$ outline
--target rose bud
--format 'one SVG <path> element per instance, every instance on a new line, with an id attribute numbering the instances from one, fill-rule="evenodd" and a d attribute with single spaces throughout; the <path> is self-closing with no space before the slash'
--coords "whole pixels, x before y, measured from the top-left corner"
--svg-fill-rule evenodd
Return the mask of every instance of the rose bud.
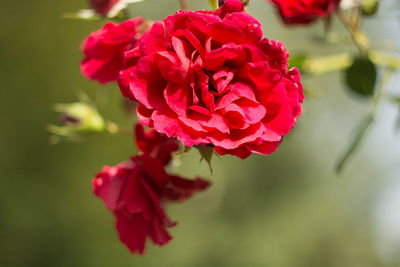
<path id="1" fill-rule="evenodd" d="M 57 104 L 54 106 L 54 110 L 60 113 L 60 126 L 54 125 L 49 125 L 48 130 L 52 133 L 58 136 L 65 137 L 72 137 L 70 138 L 81 136 L 85 134 L 96 133 L 104 132 L 106 129 L 106 125 L 104 120 L 95 108 L 89 104 L 81 102 L 75 102 L 77 103 L 63 104 Z"/>
<path id="2" fill-rule="evenodd" d="M 335 12 L 341 0 L 267 0 L 275 4 L 284 23 L 287 24 L 307 24 L 312 22 L 319 18 L 326 17 Z"/>

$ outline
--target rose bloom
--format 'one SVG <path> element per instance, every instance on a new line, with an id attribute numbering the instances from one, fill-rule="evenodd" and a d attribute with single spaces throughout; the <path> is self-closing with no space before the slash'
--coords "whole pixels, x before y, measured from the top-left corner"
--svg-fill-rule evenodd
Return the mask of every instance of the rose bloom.
<path id="1" fill-rule="evenodd" d="M 121 0 L 89 0 L 89 3 L 92 9 L 96 11 L 96 13 L 100 14 L 105 15 L 110 11 L 112 7 L 120 1 Z"/>
<path id="2" fill-rule="evenodd" d="M 144 25 L 142 18 L 135 18 L 126 21 L 118 25 L 114 23 L 106 23 L 103 28 L 95 32 L 91 33 L 84 43 L 83 50 L 85 57 L 81 63 L 81 71 L 85 77 L 98 81 L 102 84 L 117 80 L 119 76 L 119 71 L 123 68 L 124 62 L 124 53 L 134 47 L 142 29 Z"/>
<path id="3" fill-rule="evenodd" d="M 167 215 L 164 209 L 166 202 L 181 202 L 190 197 L 193 193 L 204 190 L 209 186 L 209 182 L 198 178 L 191 180 L 167 174 L 164 168 L 171 158 L 169 154 L 178 149 L 178 143 L 155 132 L 145 133 L 142 127 L 138 126 L 136 131 L 141 133 L 137 138 L 137 143 L 143 154 L 131 158 L 129 161 L 121 163 L 114 167 L 105 166 L 93 181 L 93 189 L 95 194 L 103 200 L 106 206 L 114 215 L 116 219 L 116 227 L 120 239 L 129 249 L 133 253 L 144 254 L 146 239 L 150 238 L 154 243 L 161 246 L 169 242 L 172 238 L 166 229 L 176 225 Z"/>
<path id="4" fill-rule="evenodd" d="M 312 22 L 321 17 L 325 17 L 329 15 L 335 11 L 339 4 L 340 0 L 268 0 L 274 3 L 277 7 L 279 11 L 281 17 L 285 24 L 306 24 Z"/>
<path id="5" fill-rule="evenodd" d="M 232 154 L 246 159 L 251 153 L 268 154 L 276 150 L 283 136 L 288 133 L 294 125 L 302 110 L 303 92 L 298 69 L 288 70 L 288 54 L 282 43 L 262 38 L 263 33 L 259 22 L 252 16 L 244 12 L 244 4 L 239 0 L 227 0 L 217 11 L 180 11 L 160 22 L 156 22 L 138 43 L 137 47 L 125 53 L 125 68 L 121 73 L 119 82 L 122 93 L 133 100 L 137 100 L 139 104 L 137 111 L 140 121 L 144 124 L 172 137 L 176 137 L 187 146 L 199 145 L 214 146 L 218 154 Z"/>

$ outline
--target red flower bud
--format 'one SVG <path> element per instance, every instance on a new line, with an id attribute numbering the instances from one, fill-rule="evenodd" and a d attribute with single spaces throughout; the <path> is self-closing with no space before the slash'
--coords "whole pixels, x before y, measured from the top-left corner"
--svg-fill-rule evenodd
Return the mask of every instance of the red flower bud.
<path id="1" fill-rule="evenodd" d="M 285 24 L 306 24 L 312 22 L 321 17 L 327 16 L 334 12 L 339 4 L 340 0 L 268 0 L 274 3 L 278 9 L 281 17 Z"/>
<path id="2" fill-rule="evenodd" d="M 89 0 L 89 3 L 92 9 L 96 11 L 96 13 L 100 14 L 105 15 L 110 11 L 112 7 L 120 1 L 121 0 Z"/>

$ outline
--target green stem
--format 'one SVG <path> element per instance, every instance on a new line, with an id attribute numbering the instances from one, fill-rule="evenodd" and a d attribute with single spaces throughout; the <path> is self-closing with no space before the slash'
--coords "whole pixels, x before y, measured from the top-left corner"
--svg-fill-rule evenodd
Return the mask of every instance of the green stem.
<path id="1" fill-rule="evenodd" d="M 189 6 L 187 0 L 179 0 L 181 8 L 181 9 L 185 10 L 189 10 Z"/>
<path id="2" fill-rule="evenodd" d="M 346 16 L 340 11 L 338 11 L 337 14 L 338 17 L 349 33 L 354 43 L 358 49 L 361 55 L 367 56 L 370 48 L 370 46 L 368 41 L 363 34 L 359 31 L 358 27 L 358 23 L 354 23 Z"/>
<path id="3" fill-rule="evenodd" d="M 373 105 L 370 112 L 367 115 L 361 122 L 359 126 L 355 136 L 349 147 L 342 157 L 338 163 L 336 167 L 336 173 L 340 173 L 346 163 L 359 147 L 366 136 L 368 130 L 372 125 L 374 121 L 377 110 L 378 105 L 382 99 L 384 86 L 387 81 L 390 77 L 393 72 L 393 68 L 387 67 L 382 77 L 379 82 L 375 96 L 373 101 Z"/>
<path id="4" fill-rule="evenodd" d="M 107 121 L 106 128 L 106 132 L 110 134 L 118 134 L 131 136 L 132 134 L 132 130 L 127 128 L 123 128 L 119 125 L 113 122 L 109 121 Z"/>
<path id="5" fill-rule="evenodd" d="M 381 99 L 382 99 L 384 86 L 385 84 L 392 74 L 393 73 L 393 69 L 389 67 L 387 67 L 384 72 L 382 77 L 379 82 L 379 84 L 377 88 L 377 91 L 373 100 L 373 105 L 371 111 L 371 116 L 375 116 L 377 109 Z"/>

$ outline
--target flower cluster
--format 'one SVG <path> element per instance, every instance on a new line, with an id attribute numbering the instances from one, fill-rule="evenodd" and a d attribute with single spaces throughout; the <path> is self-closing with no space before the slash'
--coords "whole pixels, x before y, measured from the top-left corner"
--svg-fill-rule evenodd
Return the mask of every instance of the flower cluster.
<path id="1" fill-rule="evenodd" d="M 115 217 L 120 240 L 134 253 L 144 254 L 147 238 L 160 247 L 172 239 L 167 229 L 177 224 L 168 217 L 165 208 L 167 203 L 184 201 L 197 192 L 204 191 L 211 183 L 201 178 L 187 179 L 168 173 L 165 169 L 181 146 L 183 154 L 195 147 L 209 164 L 214 152 L 220 155 L 233 155 L 243 159 L 253 154 L 269 155 L 276 150 L 282 141 L 290 132 L 301 115 L 304 96 L 299 70 L 289 66 L 289 53 L 281 42 L 265 38 L 260 22 L 245 11 L 251 0 L 218 0 L 208 1 L 215 10 L 180 10 L 160 21 L 154 22 L 137 17 L 128 19 L 127 5 L 144 0 L 87 0 L 92 9 L 64 15 L 67 19 L 112 20 L 86 38 L 82 47 L 84 57 L 80 65 L 83 76 L 103 84 L 114 82 L 121 92 L 125 110 L 128 116 L 135 112 L 139 121 L 135 128 L 134 135 L 139 153 L 128 160 L 112 167 L 106 165 L 93 180 L 93 190 Z M 291 65 L 296 65 L 306 73 L 317 74 L 335 70 L 344 70 L 346 83 L 351 91 L 363 97 L 375 97 L 373 107 L 360 126 L 356 137 L 337 166 L 337 171 L 341 170 L 345 162 L 356 149 L 374 118 L 383 83 L 397 66 L 397 59 L 391 60 L 394 55 L 372 50 L 370 43 L 360 28 L 362 16 L 372 15 L 378 10 L 379 0 L 265 0 L 277 9 L 283 22 L 288 25 L 307 25 L 321 18 L 325 19 L 325 34 L 329 37 L 330 17 L 336 12 L 339 19 L 347 29 L 360 54 L 354 57 L 347 53 L 311 59 L 306 54 L 291 61 Z M 104 118 L 86 96 L 81 97 L 80 102 L 55 105 L 55 111 L 60 113 L 60 126 L 49 125 L 48 130 L 53 134 L 52 141 L 69 140 L 80 140 L 90 134 L 123 132 L 118 125 Z M 377 84 L 377 64 L 386 66 L 387 70 Z M 182 9 L 189 9 L 186 1 L 180 0 Z M 150 131 L 146 132 L 144 126 L 150 127 Z M 326 38 L 334 42 L 338 38 Z M 396 103 L 400 101 L 393 97 Z"/>
<path id="2" fill-rule="evenodd" d="M 101 29 L 91 34 L 85 42 L 83 50 L 85 57 L 81 64 L 82 74 L 102 84 L 118 81 L 121 92 L 130 101 L 137 102 L 137 114 L 141 123 L 135 127 L 136 144 L 141 153 L 114 167 L 105 166 L 97 175 L 93 182 L 95 194 L 104 200 L 106 207 L 116 216 L 116 227 L 121 241 L 126 244 L 132 253 L 144 253 L 146 239 L 150 238 L 156 245 L 165 245 L 171 238 L 166 228 L 176 225 L 165 213 L 164 207 L 167 202 L 183 201 L 196 192 L 205 190 L 210 183 L 200 178 L 190 180 L 168 174 L 164 168 L 171 161 L 173 153 L 178 150 L 178 140 L 186 146 L 215 150 L 220 155 L 231 154 L 244 159 L 254 153 L 267 155 L 276 150 L 284 135 L 289 133 L 302 112 L 303 91 L 298 69 L 288 69 L 288 53 L 282 43 L 264 38 L 260 23 L 253 17 L 245 12 L 243 0 L 226 0 L 221 2 L 220 8 L 214 11 L 187 11 L 181 10 L 161 21 L 155 22 L 147 31 L 143 31 L 148 24 L 140 18 L 130 19 L 120 24 L 108 23 Z M 151 132 L 145 132 L 142 125 L 150 126 Z"/>
<path id="3" fill-rule="evenodd" d="M 131 252 L 143 254 L 147 237 L 151 239 L 156 245 L 165 245 L 171 238 L 166 228 L 176 225 L 165 213 L 164 207 L 167 202 L 180 202 L 185 200 L 195 193 L 206 189 L 209 185 L 208 181 L 198 178 L 191 180 L 168 174 L 164 168 L 171 161 L 171 154 L 179 148 L 177 141 L 160 134 L 153 130 L 147 133 L 144 130 L 142 125 L 136 125 L 136 144 L 142 153 L 114 167 L 105 166 L 93 181 L 94 192 L 98 197 L 102 198 L 106 206 L 114 215 L 116 219 L 116 227 L 121 241 L 129 248 Z"/>

